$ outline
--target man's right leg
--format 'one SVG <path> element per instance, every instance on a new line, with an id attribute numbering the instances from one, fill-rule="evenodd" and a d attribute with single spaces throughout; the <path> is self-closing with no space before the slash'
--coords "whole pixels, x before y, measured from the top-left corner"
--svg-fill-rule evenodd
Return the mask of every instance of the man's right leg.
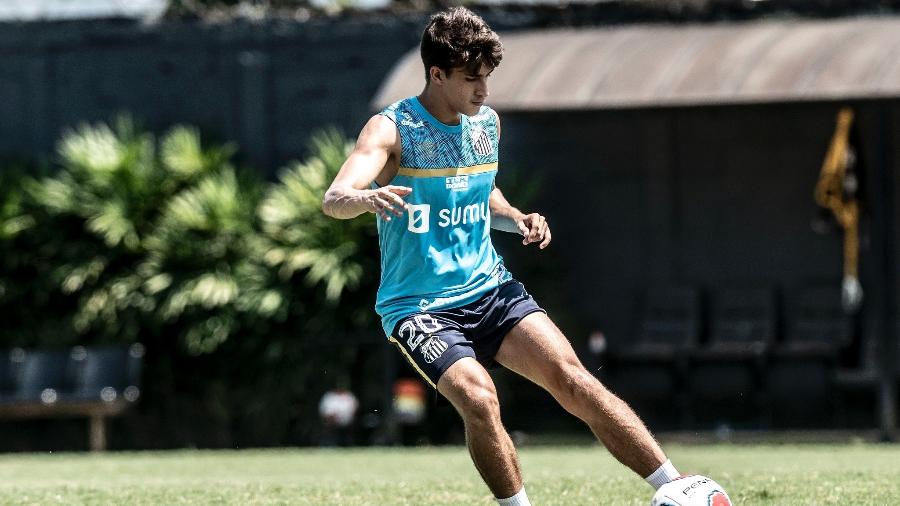
<path id="1" fill-rule="evenodd" d="M 437 390 L 448 399 L 460 414 L 464 422 L 467 446 L 475 466 L 496 498 L 509 498 L 522 490 L 523 484 L 517 454 L 512 442 L 501 421 L 498 399 L 494 384 L 490 376 L 483 366 L 470 356 L 457 361 L 446 370 L 437 383 Z"/>
<path id="2" fill-rule="evenodd" d="M 578 359 L 568 340 L 544 313 L 532 313 L 521 320 L 506 336 L 495 358 L 500 364 L 542 386 L 556 398 L 562 407 L 585 422 L 614 457 L 637 473 L 656 488 L 679 475 L 643 422 L 626 403 L 604 387 L 596 377 L 586 370 Z"/>

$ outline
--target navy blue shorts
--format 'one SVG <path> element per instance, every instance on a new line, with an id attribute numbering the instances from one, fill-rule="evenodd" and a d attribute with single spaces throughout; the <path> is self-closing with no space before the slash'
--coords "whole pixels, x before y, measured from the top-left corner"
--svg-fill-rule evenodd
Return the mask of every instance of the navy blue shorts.
<path id="1" fill-rule="evenodd" d="M 490 291 L 474 302 L 457 308 L 417 313 L 408 316 L 399 321 L 393 330 L 390 340 L 400 348 L 406 358 L 434 388 L 440 377 L 453 363 L 464 357 L 472 357 L 487 368 L 495 367 L 494 357 L 507 333 L 528 314 L 535 312 L 545 312 L 526 291 L 522 283 L 511 280 Z"/>

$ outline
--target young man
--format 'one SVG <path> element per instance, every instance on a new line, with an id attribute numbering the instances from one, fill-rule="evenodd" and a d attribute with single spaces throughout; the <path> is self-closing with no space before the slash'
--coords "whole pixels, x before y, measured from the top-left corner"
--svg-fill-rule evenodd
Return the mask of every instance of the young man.
<path id="1" fill-rule="evenodd" d="M 487 79 L 503 57 L 499 38 L 480 17 L 460 6 L 433 16 L 422 36 L 421 53 L 426 72 L 426 86 L 420 95 L 396 102 L 371 118 L 361 131 L 355 147 L 324 197 L 323 212 L 337 219 L 350 219 L 369 211 L 377 215 L 382 270 L 376 305 L 386 334 L 424 378 L 453 404 L 464 421 L 467 445 L 476 468 L 500 504 L 528 505 L 516 451 L 501 422 L 496 390 L 486 368 L 499 364 L 547 389 L 566 410 L 583 420 L 614 456 L 657 488 L 679 475 L 637 415 L 583 367 L 567 339 L 505 267 L 491 243 L 490 228 L 523 235 L 523 245 L 536 244 L 542 250 L 551 243 L 551 233 L 545 217 L 537 213 L 525 214 L 511 205 L 495 185 L 500 129 L 497 113 L 483 104 L 488 96 Z"/>

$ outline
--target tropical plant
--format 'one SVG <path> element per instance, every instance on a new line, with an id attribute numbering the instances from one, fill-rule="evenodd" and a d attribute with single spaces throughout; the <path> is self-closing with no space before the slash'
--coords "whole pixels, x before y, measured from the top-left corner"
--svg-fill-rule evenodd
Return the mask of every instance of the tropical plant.
<path id="1" fill-rule="evenodd" d="M 33 304 L 29 304 L 23 299 L 30 293 L 29 288 L 37 283 L 28 267 L 30 252 L 25 247 L 28 242 L 25 238 L 36 226 L 34 217 L 29 214 L 26 195 L 22 188 L 29 179 L 22 168 L 13 166 L 0 171 L 0 316 L 3 320 L 8 340 L 13 343 L 19 343 L 22 330 L 22 323 L 31 320 Z"/>
<path id="2" fill-rule="evenodd" d="M 0 171 L 0 241 L 8 241 L 14 238 L 22 232 L 34 227 L 35 219 L 26 212 L 24 200 L 26 196 L 22 189 L 29 179 L 20 167 L 10 167 Z"/>
<path id="3" fill-rule="evenodd" d="M 307 286 L 323 285 L 326 301 L 335 304 L 346 290 L 358 287 L 365 270 L 371 266 L 366 257 L 359 254 L 365 247 L 367 238 L 374 238 L 374 220 L 370 214 L 354 220 L 340 221 L 329 218 L 320 211 L 322 198 L 353 146 L 335 128 L 314 134 L 311 140 L 311 155 L 305 162 L 289 165 L 279 176 L 279 183 L 270 189 L 260 207 L 259 214 L 267 242 L 267 250 L 264 257 L 267 265 L 276 268 L 281 279 L 289 279 L 299 271 L 304 271 Z"/>
<path id="4" fill-rule="evenodd" d="M 278 182 L 270 186 L 257 210 L 261 228 L 260 240 L 255 243 L 256 255 L 265 267 L 270 293 L 278 293 L 279 310 L 262 326 L 265 337 L 257 340 L 257 349 L 248 353 L 253 345 L 245 341 L 229 343 L 227 348 L 241 346 L 244 356 L 253 356 L 259 368 L 269 372 L 265 376 L 250 378 L 244 368 L 233 367 L 227 374 L 234 379 L 233 400 L 239 402 L 242 409 L 233 409 L 245 422 L 251 440 L 264 443 L 273 439 L 297 443 L 309 441 L 316 428 L 314 414 L 321 392 L 334 387 L 336 379 L 349 374 L 361 355 L 357 336 L 370 337 L 375 327 L 371 300 L 378 280 L 375 219 L 370 215 L 351 220 L 334 220 L 321 212 L 322 197 L 352 148 L 352 144 L 335 129 L 319 131 L 311 137 L 308 156 L 304 161 L 290 164 L 280 172 Z M 273 411 L 272 405 L 291 406 L 287 411 Z"/>
<path id="5" fill-rule="evenodd" d="M 230 145 L 202 149 L 197 131 L 187 127 L 176 127 L 166 134 L 158 145 L 152 134 L 140 131 L 128 116 L 120 116 L 112 127 L 105 124 L 83 125 L 65 133 L 58 147 L 60 169 L 54 176 L 45 178 L 29 186 L 31 196 L 44 214 L 44 227 L 58 232 L 45 243 L 46 255 L 55 261 L 51 278 L 65 296 L 77 297 L 78 307 L 71 320 L 79 336 L 91 330 L 107 339 L 135 340 L 145 324 L 141 313 L 154 309 L 155 301 L 140 290 L 144 280 L 135 268 L 145 255 L 145 242 L 152 234 L 164 204 L 172 195 L 193 184 L 201 178 L 220 169 L 234 150 Z"/>
<path id="6" fill-rule="evenodd" d="M 166 204 L 153 232 L 146 241 L 147 259 L 140 264 L 138 271 L 143 280 L 143 292 L 158 301 L 157 314 L 162 322 L 178 322 L 183 330 L 184 341 L 191 353 L 210 353 L 240 328 L 239 311 L 254 308 L 263 317 L 273 314 L 278 308 L 280 295 L 272 290 L 262 294 L 266 274 L 253 257 L 252 248 L 256 233 L 254 219 L 260 188 L 259 182 L 247 176 L 241 182 L 232 167 L 223 167 L 219 172 L 208 175 L 195 185 L 177 194 Z"/>
<path id="7" fill-rule="evenodd" d="M 35 179 L 0 173 L 0 309 L 0 315 L 18 329 L 5 332 L 5 343 L 25 346 L 139 340 L 148 345 L 146 372 L 153 380 L 143 396 L 149 409 L 157 409 L 159 428 L 183 423 L 196 429 L 194 420 L 178 421 L 169 418 L 172 410 L 188 411 L 216 426 L 196 433 L 196 439 L 172 443 L 189 444 L 199 439 L 216 446 L 241 438 L 254 444 L 307 441 L 316 421 L 303 413 L 313 412 L 320 392 L 332 386 L 334 375 L 345 375 L 360 354 L 346 336 L 373 333 L 371 301 L 377 280 L 375 223 L 371 216 L 340 222 L 321 213 L 321 198 L 349 152 L 350 143 L 334 129 L 313 135 L 307 160 L 284 167 L 277 182 L 265 183 L 255 173 L 239 169 L 231 161 L 233 146 L 206 146 L 195 129 L 178 126 L 159 137 L 139 129 L 131 119 L 122 116 L 112 124 L 83 125 L 65 134 L 58 147 L 58 171 L 51 176 Z"/>

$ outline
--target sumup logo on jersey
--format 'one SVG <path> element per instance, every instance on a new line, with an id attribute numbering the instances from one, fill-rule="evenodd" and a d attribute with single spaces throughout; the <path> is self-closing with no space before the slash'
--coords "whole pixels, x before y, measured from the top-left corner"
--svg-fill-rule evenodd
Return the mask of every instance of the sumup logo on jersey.
<path id="1" fill-rule="evenodd" d="M 427 233 L 430 228 L 430 204 L 409 204 L 408 209 L 408 231 L 415 233 Z"/>
<path id="2" fill-rule="evenodd" d="M 490 210 L 487 201 L 468 205 L 442 209 L 438 211 L 438 217 L 437 226 L 444 228 L 451 226 L 455 227 L 460 224 L 473 224 L 483 221 L 488 222 L 490 217 Z M 408 204 L 408 231 L 422 234 L 430 231 L 430 214 L 431 206 L 427 204 Z"/>

